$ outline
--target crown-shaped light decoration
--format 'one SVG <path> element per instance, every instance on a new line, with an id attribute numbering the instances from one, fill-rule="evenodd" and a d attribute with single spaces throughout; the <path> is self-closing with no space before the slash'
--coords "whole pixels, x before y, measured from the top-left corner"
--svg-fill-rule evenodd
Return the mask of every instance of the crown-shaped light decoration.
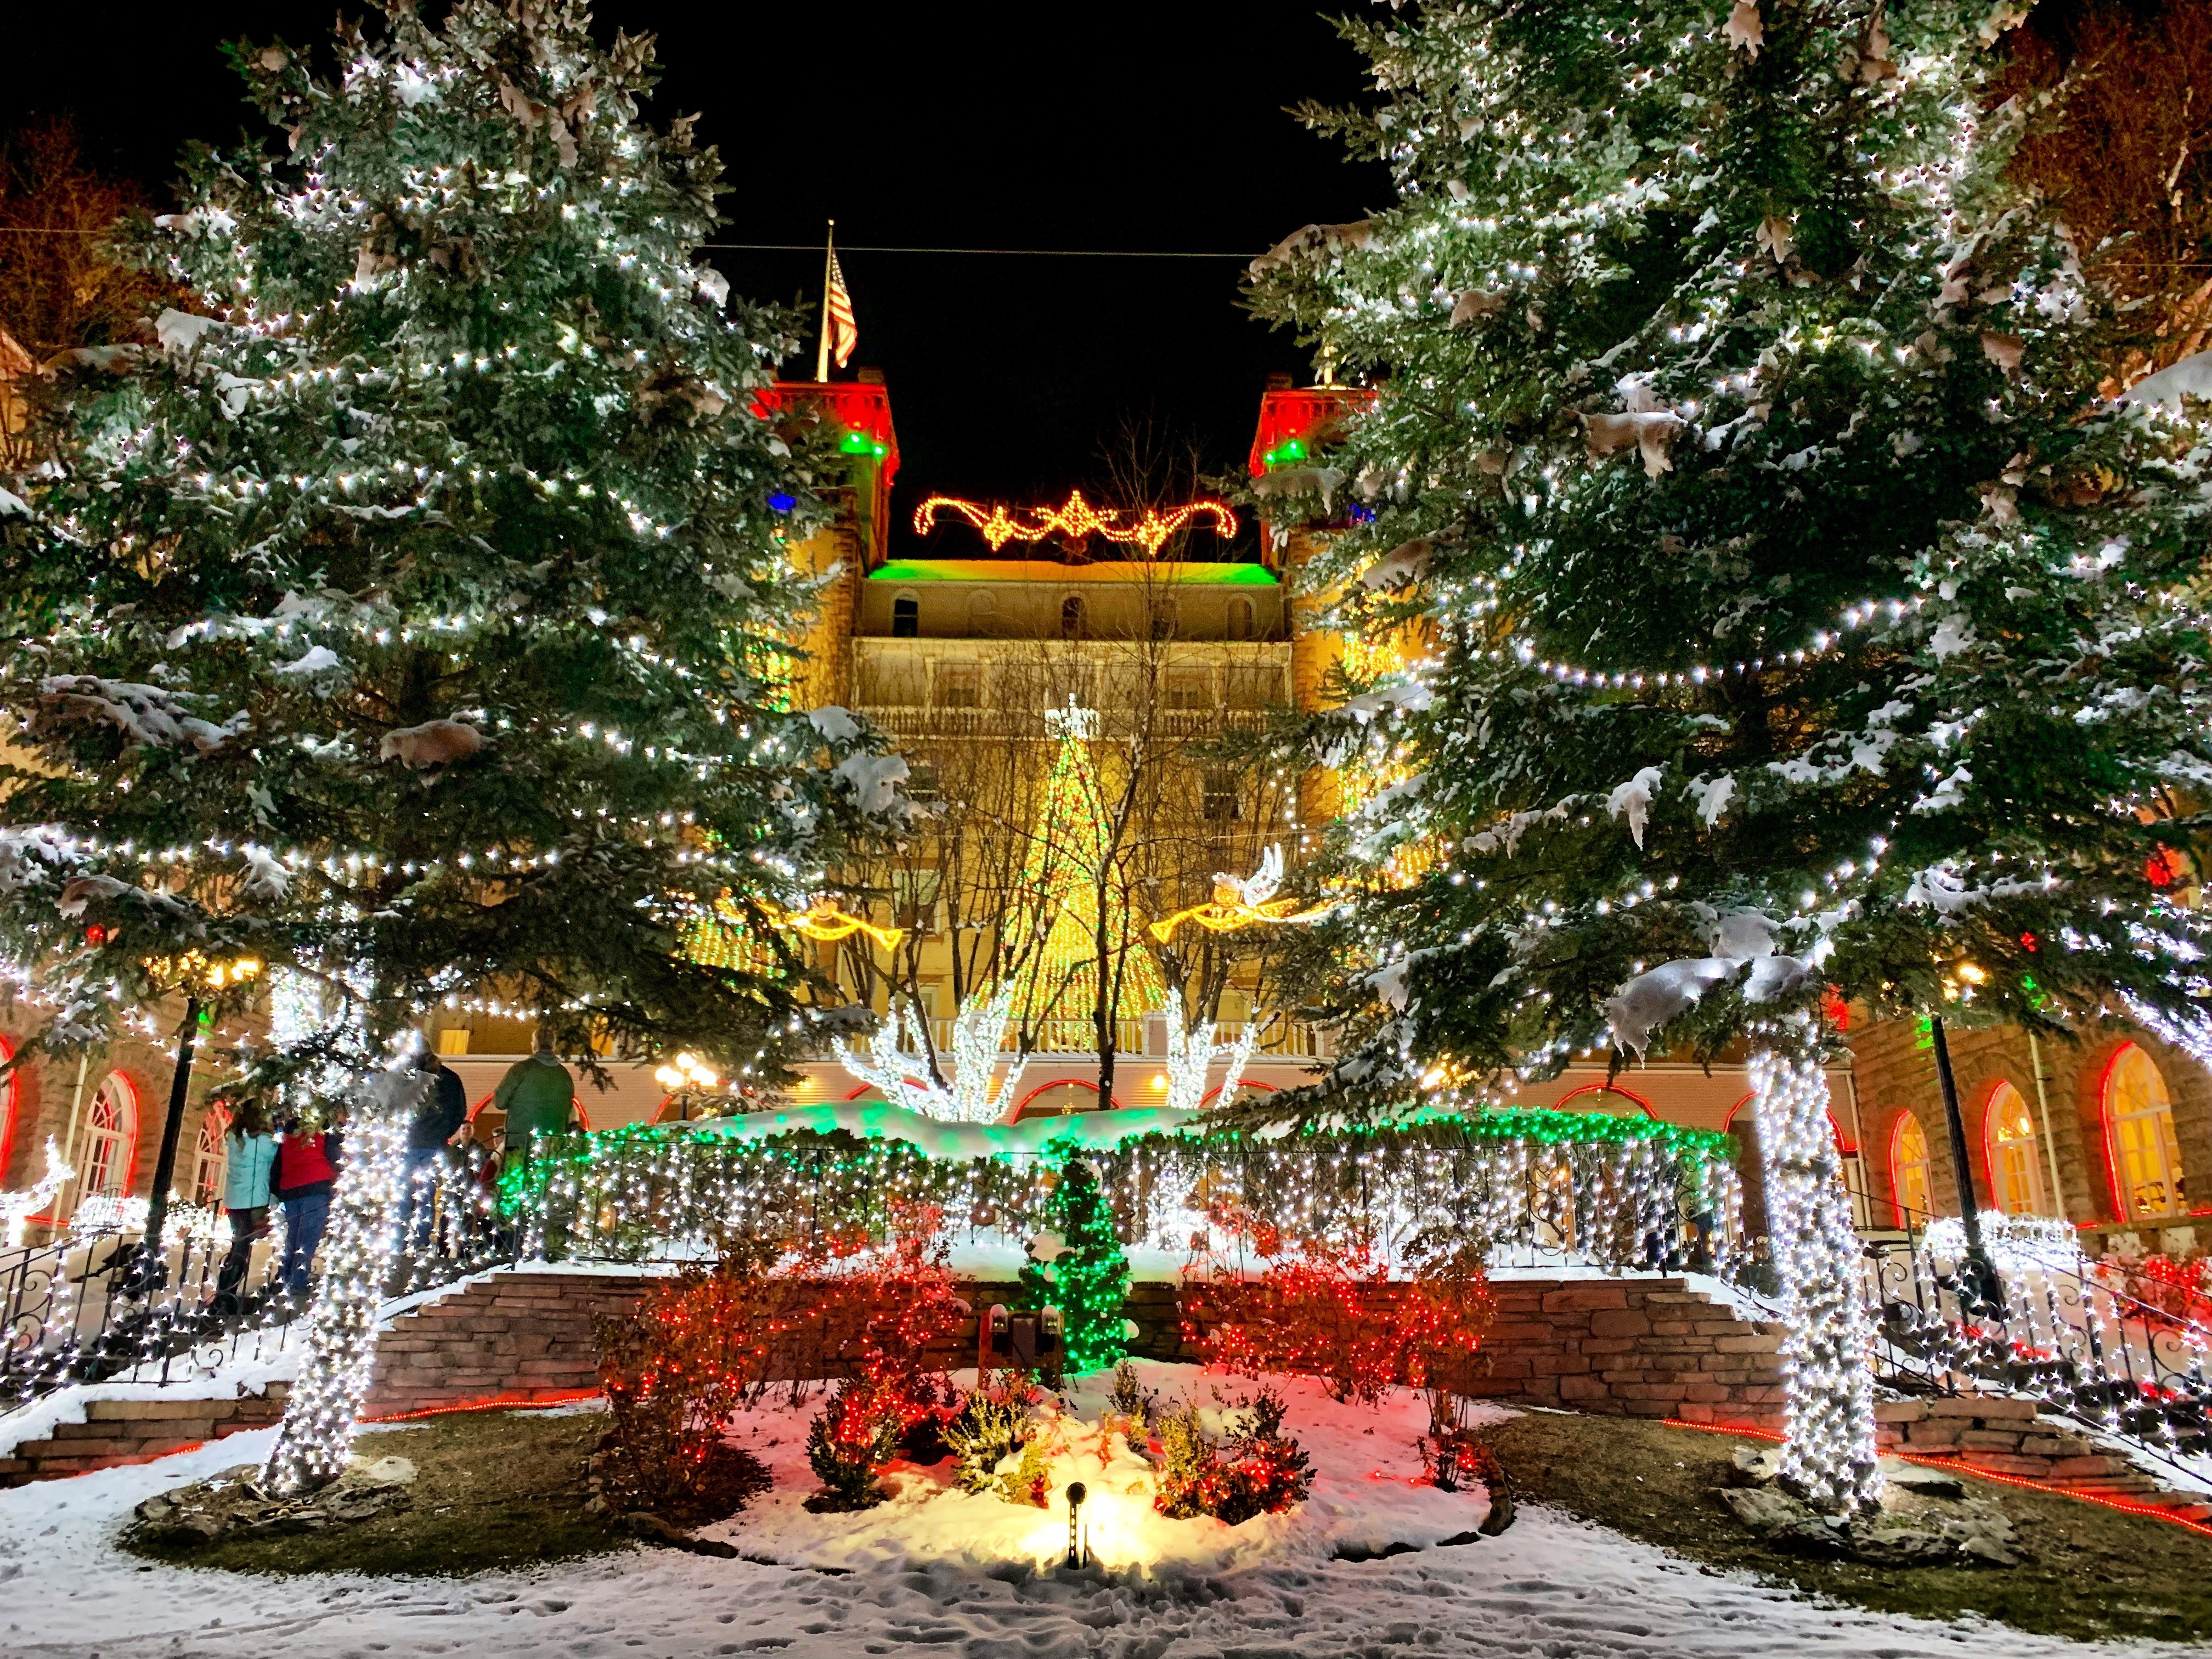
<path id="1" fill-rule="evenodd" d="M 1191 502 L 1164 514 L 1148 506 L 1134 524 L 1123 525 L 1121 509 L 1097 510 L 1075 489 L 1062 507 L 1024 507 L 1025 520 L 1017 520 L 1003 504 L 982 505 L 938 495 L 923 501 L 915 513 L 915 532 L 925 533 L 934 526 L 940 508 L 951 510 L 978 529 L 994 553 L 1011 540 L 1036 543 L 1056 535 L 1079 541 L 1097 533 L 1113 542 L 1139 546 L 1147 556 L 1155 556 L 1168 540 L 1202 515 L 1210 517 L 1218 535 L 1234 535 L 1238 520 L 1228 505 L 1211 500 Z"/>

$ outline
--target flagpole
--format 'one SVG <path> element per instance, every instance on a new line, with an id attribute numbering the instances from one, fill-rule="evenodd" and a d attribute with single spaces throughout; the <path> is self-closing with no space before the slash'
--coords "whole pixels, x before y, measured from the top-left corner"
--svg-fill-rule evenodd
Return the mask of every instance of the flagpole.
<path id="1" fill-rule="evenodd" d="M 828 381 L 830 345 L 830 293 L 834 258 L 834 219 L 830 219 L 825 248 L 823 292 L 816 380 L 817 383 Z"/>

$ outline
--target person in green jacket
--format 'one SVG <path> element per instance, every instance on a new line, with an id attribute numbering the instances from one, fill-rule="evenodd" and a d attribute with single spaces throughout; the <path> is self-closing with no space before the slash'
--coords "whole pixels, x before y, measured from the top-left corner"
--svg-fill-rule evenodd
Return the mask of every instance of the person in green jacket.
<path id="1" fill-rule="evenodd" d="M 532 1135 L 556 1135 L 567 1132 L 574 1095 L 574 1078 L 552 1049 L 549 1039 L 540 1035 L 535 1054 L 509 1068 L 495 1088 L 491 1105 L 504 1113 L 504 1156 L 510 1164 L 527 1159 Z"/>

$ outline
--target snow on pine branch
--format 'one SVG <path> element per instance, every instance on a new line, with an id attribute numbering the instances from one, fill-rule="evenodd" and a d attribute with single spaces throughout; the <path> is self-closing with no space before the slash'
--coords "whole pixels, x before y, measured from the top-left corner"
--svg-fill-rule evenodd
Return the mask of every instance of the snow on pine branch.
<path id="1" fill-rule="evenodd" d="M 187 713 L 185 698 L 161 687 L 82 674 L 48 677 L 39 682 L 40 707 L 32 726 L 32 735 L 41 737 L 55 728 L 85 722 L 105 722 L 122 731 L 134 742 L 153 748 L 190 747 L 198 755 L 210 755 L 250 726 L 250 714 L 241 709 L 219 725 Z"/>

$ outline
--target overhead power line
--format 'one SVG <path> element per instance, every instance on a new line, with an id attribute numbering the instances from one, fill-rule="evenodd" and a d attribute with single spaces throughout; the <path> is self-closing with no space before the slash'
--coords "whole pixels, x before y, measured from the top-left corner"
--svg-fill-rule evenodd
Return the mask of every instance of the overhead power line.
<path id="1" fill-rule="evenodd" d="M 1248 262 L 1255 256 L 1249 252 L 1172 250 L 1136 250 L 949 247 L 840 245 L 840 252 L 986 257 L 1028 257 L 1228 260 Z M 697 245 L 711 250 L 820 252 L 821 244 L 769 244 L 708 242 Z M 62 227 L 0 226 L 0 234 L 77 235 L 101 234 L 100 229 Z"/>
<path id="2" fill-rule="evenodd" d="M 972 256 L 1133 258 L 1229 259 L 1248 262 L 1255 256 L 1249 252 L 1227 252 L 1197 251 L 1138 251 L 1127 250 L 896 246 L 839 244 L 839 252 Z M 779 251 L 820 252 L 821 244 L 742 244 L 708 242 L 699 245 L 708 249 L 738 251 Z"/>

